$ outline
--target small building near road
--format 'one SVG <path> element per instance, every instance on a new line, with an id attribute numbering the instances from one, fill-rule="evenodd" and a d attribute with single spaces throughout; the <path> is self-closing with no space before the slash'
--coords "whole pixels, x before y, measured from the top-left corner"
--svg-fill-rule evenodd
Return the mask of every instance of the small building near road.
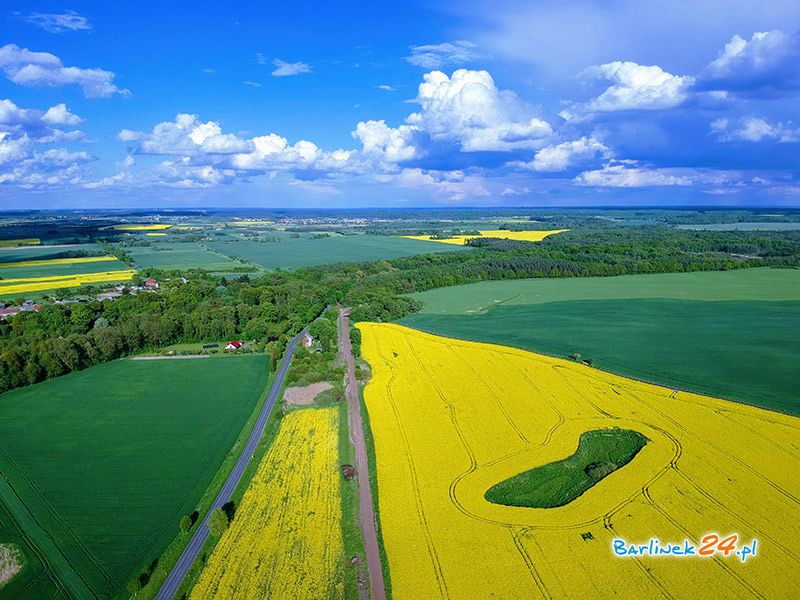
<path id="1" fill-rule="evenodd" d="M 10 317 L 14 316 L 19 313 L 19 307 L 11 307 L 9 308 L 4 308 L 0 309 L 0 319 L 4 320 Z"/>
<path id="2" fill-rule="evenodd" d="M 307 332 L 303 332 L 303 333 L 300 339 L 300 343 L 306 348 L 311 348 L 315 339 Z"/>
<path id="3" fill-rule="evenodd" d="M 228 342 L 228 343 L 225 347 L 226 352 L 227 351 L 234 351 L 238 350 L 243 346 L 243 342 L 234 340 L 232 340 Z"/>

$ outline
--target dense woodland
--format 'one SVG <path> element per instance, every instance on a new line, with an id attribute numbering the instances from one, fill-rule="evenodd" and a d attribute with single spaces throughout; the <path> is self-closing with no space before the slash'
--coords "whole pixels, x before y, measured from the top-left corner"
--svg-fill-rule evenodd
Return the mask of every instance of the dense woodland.
<path id="1" fill-rule="evenodd" d="M 92 302 L 61 305 L 45 304 L 40 313 L 24 312 L 0 324 L 0 392 L 19 387 L 145 350 L 180 342 L 215 341 L 237 337 L 256 341 L 255 349 L 266 352 L 276 361 L 289 338 L 323 314 L 326 307 L 338 303 L 352 307 L 352 320 L 394 320 L 419 309 L 418 303 L 402 294 L 482 280 L 534 277 L 574 277 L 747 268 L 761 266 L 800 268 L 800 232 L 700 232 L 658 228 L 608 227 L 576 229 L 536 244 L 492 239 L 473 240 L 470 252 L 430 254 L 385 261 L 319 267 L 272 273 L 251 282 L 246 274 L 234 280 L 218 279 L 198 271 L 184 273 L 190 281 L 184 284 L 176 276 L 163 284 L 160 292 L 126 295 L 113 302 Z M 330 327 L 317 320 L 320 337 L 330 338 Z M 161 279 L 173 274 L 147 270 L 142 276 L 154 275 Z"/>

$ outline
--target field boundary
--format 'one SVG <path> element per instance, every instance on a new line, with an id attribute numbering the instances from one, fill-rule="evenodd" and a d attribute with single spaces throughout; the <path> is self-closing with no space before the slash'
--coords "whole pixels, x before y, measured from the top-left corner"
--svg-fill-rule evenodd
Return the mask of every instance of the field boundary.
<path id="1" fill-rule="evenodd" d="M 272 382 L 270 390 L 255 424 L 239 457 L 227 479 L 175 565 L 156 596 L 156 600 L 172 600 L 187 573 L 205 544 L 210 532 L 208 524 L 209 519 L 214 510 L 222 508 L 231 497 L 243 475 L 263 433 L 273 407 L 279 394 L 295 348 L 305 330 L 293 338 L 287 347 L 282 362 Z"/>

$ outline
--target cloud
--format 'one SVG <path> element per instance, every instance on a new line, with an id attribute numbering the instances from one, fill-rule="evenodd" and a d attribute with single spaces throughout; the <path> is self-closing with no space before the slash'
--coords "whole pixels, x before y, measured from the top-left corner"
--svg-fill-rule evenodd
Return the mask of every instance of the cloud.
<path id="1" fill-rule="evenodd" d="M 395 128 L 388 127 L 384 120 L 372 120 L 364 122 L 359 122 L 352 133 L 353 137 L 362 143 L 362 151 L 366 156 L 375 157 L 389 163 L 396 163 L 411 160 L 419 155 L 414 143 L 413 139 L 417 131 L 416 128 L 406 125 Z"/>
<path id="2" fill-rule="evenodd" d="M 611 112 L 630 110 L 658 110 L 672 108 L 685 102 L 689 96 L 689 90 L 694 81 L 694 77 L 674 75 L 665 71 L 656 65 L 647 66 L 627 61 L 615 61 L 586 69 L 581 75 L 608 81 L 613 83 L 598 96 L 583 104 L 576 104 L 559 114 L 565 119 L 576 121 L 586 118 L 594 113 Z"/>
<path id="3" fill-rule="evenodd" d="M 753 33 L 749 41 L 735 34 L 715 59 L 703 71 L 698 87 L 702 89 L 729 90 L 745 93 L 764 92 L 778 93 L 784 91 L 800 89 L 800 31 L 789 35 L 778 30 Z"/>
<path id="4" fill-rule="evenodd" d="M 246 80 L 245 82 L 244 80 L 244 85 L 251 86 L 249 87 L 261 88 L 263 84 L 258 83 L 258 82 Z"/>
<path id="5" fill-rule="evenodd" d="M 686 187 L 700 185 L 729 186 L 742 184 L 744 176 L 740 171 L 730 171 L 710 169 L 684 168 L 653 168 L 640 166 L 634 161 L 618 161 L 609 163 L 601 169 L 583 172 L 572 180 L 577 186 L 621 188 L 672 187 Z"/>
<path id="6" fill-rule="evenodd" d="M 3 133 L 0 137 L 0 184 L 13 184 L 25 188 L 44 188 L 68 184 L 73 185 L 80 183 L 86 172 L 86 165 L 94 159 L 86 152 L 74 152 L 64 149 L 50 149 L 43 152 L 32 151 L 28 148 L 23 149 L 17 148 L 9 150 L 9 146 L 20 142 L 24 143 L 24 139 L 13 140 L 9 142 L 6 138 L 7 134 Z"/>
<path id="7" fill-rule="evenodd" d="M 383 91 L 392 92 L 397 90 L 397 88 L 398 87 L 385 84 L 381 84 L 381 85 L 376 86 L 376 88 Z"/>
<path id="8" fill-rule="evenodd" d="M 68 31 L 87 31 L 92 29 L 92 25 L 87 18 L 73 11 L 67 11 L 63 13 L 32 13 L 22 18 L 26 21 L 46 31 L 53 33 L 62 33 Z"/>
<path id="9" fill-rule="evenodd" d="M 612 155 L 610 149 L 602 142 L 593 136 L 588 137 L 584 136 L 579 139 L 545 147 L 537 151 L 533 160 L 528 162 L 514 162 L 510 165 L 525 168 L 541 172 L 557 172 L 566 170 L 577 162 L 592 159 L 598 156 L 608 158 Z"/>
<path id="10" fill-rule="evenodd" d="M 311 72 L 311 67 L 307 64 L 301 61 L 289 63 L 277 58 L 272 61 L 272 63 L 276 68 L 271 74 L 272 76 L 279 77 L 294 76 L 305 73 Z"/>
<path id="11" fill-rule="evenodd" d="M 251 147 L 249 142 L 232 134 L 223 134 L 219 124 L 212 121 L 201 123 L 196 115 L 178 114 L 175 121 L 158 123 L 150 133 L 139 132 L 126 129 L 121 130 L 117 137 L 124 142 L 138 142 L 137 152 L 142 154 L 181 155 L 210 154 L 230 154 L 246 151 Z"/>
<path id="12" fill-rule="evenodd" d="M 548 122 L 534 116 L 534 111 L 519 100 L 513 92 L 497 88 L 490 74 L 486 71 L 458 69 L 449 76 L 439 70 L 425 74 L 415 100 L 421 107 L 420 111 L 409 116 L 406 121 L 436 141 L 455 141 L 466 152 L 489 151 L 506 151 L 541 147 L 552 134 L 553 130 Z"/>
<path id="13" fill-rule="evenodd" d="M 174 120 L 156 124 L 149 133 L 124 129 L 117 136 L 122 141 L 135 144 L 133 150 L 137 154 L 163 155 L 170 157 L 159 166 L 156 176 L 160 182 L 179 187 L 202 187 L 233 182 L 238 177 L 285 172 L 312 179 L 351 167 L 351 152 L 345 150 L 323 151 L 311 141 L 301 140 L 290 146 L 287 139 L 274 133 L 247 138 L 224 132 L 216 121 L 201 122 L 196 115 L 178 114 Z"/>
<path id="14" fill-rule="evenodd" d="M 57 56 L 44 52 L 34 52 L 10 43 L 0 48 L 0 68 L 9 80 L 19 85 L 30 87 L 53 87 L 69 85 L 79 85 L 87 98 L 108 97 L 116 93 L 127 95 L 129 91 L 118 88 L 113 82 L 115 74 L 98 68 L 92 69 L 83 69 L 75 67 L 65 67 Z"/>
<path id="15" fill-rule="evenodd" d="M 427 69 L 437 69 L 448 64 L 456 64 L 461 65 L 475 61 L 482 56 L 477 52 L 475 43 L 463 41 L 430 45 L 410 46 L 411 53 L 405 60 L 413 65 Z"/>
<path id="16" fill-rule="evenodd" d="M 403 188 L 409 188 L 428 191 L 437 196 L 452 201 L 462 201 L 471 197 L 481 197 L 491 195 L 485 187 L 482 179 L 477 176 L 469 176 L 458 170 L 446 171 L 434 171 L 417 168 L 405 168 L 396 173 L 376 176 L 378 181 Z"/>
<path id="17" fill-rule="evenodd" d="M 36 109 L 27 109 L 18 107 L 14 102 L 8 99 L 1 99 L 0 104 L 0 131 L 18 136 L 23 135 L 27 138 L 38 143 L 50 143 L 55 141 L 83 139 L 83 133 L 79 131 L 65 131 L 64 127 L 71 127 L 83 122 L 80 117 L 69 111 L 65 104 L 58 104 L 44 111 Z"/>
<path id="18" fill-rule="evenodd" d="M 716 120 L 711 123 L 711 130 L 718 135 L 719 140 L 725 142 L 735 141 L 760 142 L 765 140 L 781 142 L 783 143 L 800 141 L 800 129 L 794 128 L 789 125 L 780 122 L 773 124 L 761 117 L 745 117 L 740 120 L 737 125 L 731 127 L 730 119 L 722 118 Z"/>

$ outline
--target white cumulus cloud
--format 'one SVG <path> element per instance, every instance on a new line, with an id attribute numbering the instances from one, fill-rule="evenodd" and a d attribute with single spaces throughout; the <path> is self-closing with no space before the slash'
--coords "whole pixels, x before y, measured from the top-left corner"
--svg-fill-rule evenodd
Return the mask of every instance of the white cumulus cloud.
<path id="1" fill-rule="evenodd" d="M 557 172 L 566 170 L 577 162 L 592 159 L 599 156 L 606 158 L 610 157 L 611 151 L 604 143 L 593 136 L 584 136 L 575 140 L 547 146 L 537 151 L 532 161 L 511 163 L 511 165 L 530 169 L 541 172 Z"/>
<path id="2" fill-rule="evenodd" d="M 648 66 L 628 61 L 616 61 L 589 68 L 584 71 L 584 75 L 608 81 L 612 84 L 598 96 L 583 104 L 576 104 L 559 114 L 567 120 L 580 120 L 594 113 L 613 112 L 627 110 L 655 110 L 672 108 L 681 104 L 688 99 L 690 88 L 694 82 L 694 77 L 674 75 L 665 71 L 656 65 Z"/>
<path id="3" fill-rule="evenodd" d="M 108 97 L 116 93 L 128 94 L 127 90 L 120 89 L 113 82 L 115 73 L 97 68 L 86 69 L 75 67 L 65 67 L 57 56 L 44 52 L 35 52 L 19 47 L 14 44 L 8 44 L 0 48 L 0 68 L 9 80 L 19 85 L 30 87 L 53 87 L 71 85 L 79 85 L 87 98 Z"/>
<path id="4" fill-rule="evenodd" d="M 717 119 L 711 123 L 711 130 L 718 134 L 718 139 L 725 142 L 734 141 L 759 142 L 766 140 L 784 143 L 800 141 L 800 128 L 794 128 L 789 124 L 785 124 L 781 122 L 771 123 L 764 118 L 751 116 L 743 118 L 737 123 L 732 125 L 730 119 L 724 118 Z"/>

